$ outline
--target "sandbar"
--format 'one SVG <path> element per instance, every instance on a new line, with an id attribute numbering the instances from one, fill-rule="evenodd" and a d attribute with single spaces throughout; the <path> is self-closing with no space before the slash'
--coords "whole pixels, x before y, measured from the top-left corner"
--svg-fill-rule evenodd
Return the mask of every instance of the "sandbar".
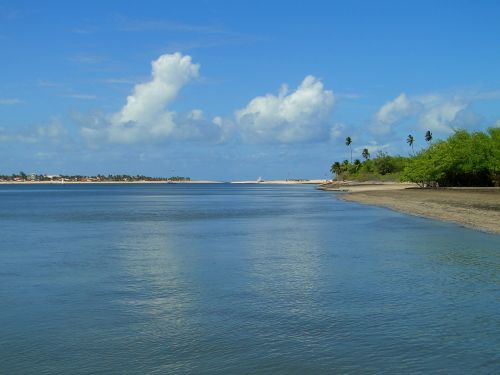
<path id="1" fill-rule="evenodd" d="M 492 233 L 500 234 L 500 188 L 419 188 L 409 184 L 392 183 L 378 184 L 346 184 L 324 186 L 324 190 L 334 190 L 348 192 L 344 194 L 337 194 L 339 199 L 384 207 L 409 214 L 453 222 L 471 228 Z"/>

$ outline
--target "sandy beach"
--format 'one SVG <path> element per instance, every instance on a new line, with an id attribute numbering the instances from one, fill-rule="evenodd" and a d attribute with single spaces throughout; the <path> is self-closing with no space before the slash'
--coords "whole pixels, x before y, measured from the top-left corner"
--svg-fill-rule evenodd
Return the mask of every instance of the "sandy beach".
<path id="1" fill-rule="evenodd" d="M 314 179 L 310 180 L 265 180 L 259 181 L 255 180 L 239 181 L 233 181 L 230 183 L 235 184 L 258 184 L 281 185 L 288 185 L 309 184 L 318 185 L 323 184 L 325 183 L 325 179 Z"/>
<path id="2" fill-rule="evenodd" d="M 334 190 L 348 192 L 344 194 L 339 194 L 338 198 L 343 200 L 386 207 L 395 210 L 415 215 L 458 223 L 467 227 L 488 232 L 500 234 L 500 188 L 458 188 L 420 189 L 408 184 L 390 183 L 382 184 L 348 184 L 332 185 L 324 190 Z"/>

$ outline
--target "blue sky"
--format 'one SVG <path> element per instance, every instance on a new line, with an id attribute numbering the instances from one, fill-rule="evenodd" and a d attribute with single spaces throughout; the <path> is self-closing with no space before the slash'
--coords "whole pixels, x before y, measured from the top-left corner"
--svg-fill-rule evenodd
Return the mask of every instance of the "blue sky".
<path id="1" fill-rule="evenodd" d="M 198 179 L 234 180 L 239 179 L 324 178 L 332 162 L 350 157 L 344 137 L 352 137 L 355 157 L 367 146 L 373 156 L 380 150 L 405 155 L 409 151 L 404 139 L 410 133 L 415 136 L 417 149 L 424 146 L 423 134 L 430 129 L 436 138 L 446 138 L 454 129 L 483 130 L 490 126 L 500 126 L 500 2 L 494 1 L 187 1 L 180 2 L 138 1 L 0 1 L 0 173 L 28 172 L 78 174 L 123 173 L 159 176 L 182 175 Z"/>

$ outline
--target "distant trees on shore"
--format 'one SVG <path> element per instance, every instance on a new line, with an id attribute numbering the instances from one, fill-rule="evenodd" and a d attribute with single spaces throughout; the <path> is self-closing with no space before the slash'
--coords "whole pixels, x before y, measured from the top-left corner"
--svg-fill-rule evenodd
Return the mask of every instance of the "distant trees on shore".
<path id="1" fill-rule="evenodd" d="M 17 174 L 7 175 L 0 175 L 0 181 L 7 182 L 21 182 L 25 181 L 40 182 L 61 181 L 74 182 L 127 182 L 150 181 L 164 181 L 183 182 L 192 180 L 188 177 L 177 176 L 167 177 L 152 177 L 141 175 L 130 175 L 124 174 L 110 175 L 103 175 L 99 174 L 94 176 L 74 175 L 43 175 L 34 173 L 29 175 L 21 171 Z"/>
<path id="2" fill-rule="evenodd" d="M 474 132 L 470 133 L 465 130 L 458 130 L 446 140 L 431 142 L 433 138 L 431 131 L 426 132 L 424 138 L 428 144 L 427 148 L 416 153 L 413 151 L 414 137 L 410 134 L 406 140 L 412 151 L 409 157 L 392 156 L 380 151 L 375 158 L 370 159 L 369 149 L 365 148 L 362 153 L 363 163 L 358 160 L 354 163 L 346 160 L 342 164 L 338 162 L 333 163 L 330 169 L 338 181 L 347 179 L 363 181 L 372 180 L 384 180 L 413 182 L 423 187 L 436 186 L 500 186 L 500 127 L 493 127 L 484 132 Z"/>
<path id="3" fill-rule="evenodd" d="M 399 180 L 399 176 L 404 167 L 404 157 L 396 156 L 391 156 L 383 152 L 379 152 L 375 158 L 369 159 L 369 153 L 363 153 L 362 155 L 365 160 L 361 161 L 357 159 L 351 164 L 347 159 L 342 163 L 336 162 L 332 164 L 331 169 L 332 174 L 335 174 L 337 180 L 346 180 L 346 179 L 362 181 L 375 180 Z"/>

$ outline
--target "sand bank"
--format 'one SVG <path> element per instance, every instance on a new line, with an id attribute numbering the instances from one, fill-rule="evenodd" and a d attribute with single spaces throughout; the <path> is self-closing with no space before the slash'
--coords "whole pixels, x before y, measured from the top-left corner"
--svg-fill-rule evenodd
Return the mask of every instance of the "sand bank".
<path id="1" fill-rule="evenodd" d="M 328 190 L 345 190 L 349 194 L 339 194 L 338 199 L 381 206 L 410 214 L 453 222 L 475 229 L 500 234 L 500 188 L 456 188 L 422 189 L 409 186 L 405 184 L 362 184 L 358 185 L 346 185 L 336 188 L 332 186 Z"/>
<path id="2" fill-rule="evenodd" d="M 320 185 L 325 183 L 325 179 L 315 179 L 313 180 L 268 180 L 258 181 L 254 180 L 246 181 L 234 181 L 230 183 L 235 184 L 269 184 L 274 185 L 272 184 L 281 185 L 288 185 L 307 184 Z"/>

